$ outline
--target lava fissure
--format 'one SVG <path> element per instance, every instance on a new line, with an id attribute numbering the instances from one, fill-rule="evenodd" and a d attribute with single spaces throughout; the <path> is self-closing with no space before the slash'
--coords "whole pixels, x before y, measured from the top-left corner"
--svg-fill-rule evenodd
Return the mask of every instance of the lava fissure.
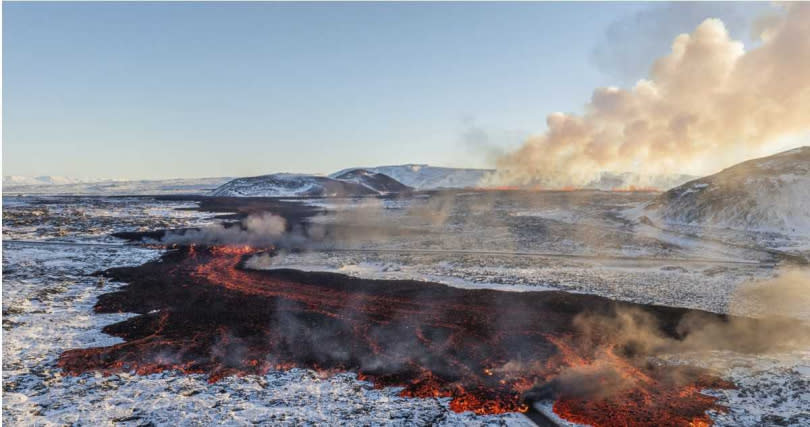
<path id="1" fill-rule="evenodd" d="M 102 274 L 128 284 L 116 292 L 102 295 L 94 309 L 100 313 L 133 312 L 141 315 L 105 327 L 102 332 L 122 338 L 126 342 L 108 347 L 67 350 L 60 357 L 59 364 L 69 375 L 96 370 L 106 374 L 128 371 L 145 374 L 167 370 L 207 374 L 212 382 L 228 375 L 263 374 L 272 369 L 309 368 L 325 372 L 353 371 L 377 387 L 400 386 L 404 397 L 449 397 L 452 410 L 489 414 L 527 411 L 527 400 L 555 399 L 554 411 L 567 420 L 597 425 L 687 425 L 711 422 L 707 410 L 723 411 L 714 398 L 700 393 L 702 388 L 733 386 L 701 370 L 684 366 L 660 366 L 649 363 L 649 351 L 629 348 L 619 340 L 614 329 L 597 327 L 583 335 L 576 322 L 584 316 L 609 316 L 621 309 L 641 310 L 656 320 L 658 333 L 673 340 L 680 320 L 692 310 L 622 303 L 596 296 L 550 291 L 524 293 L 462 289 L 429 282 L 364 280 L 337 274 L 288 270 L 256 271 L 242 268 L 243 257 L 257 252 L 249 248 L 181 247 L 141 266 L 110 269 Z"/>

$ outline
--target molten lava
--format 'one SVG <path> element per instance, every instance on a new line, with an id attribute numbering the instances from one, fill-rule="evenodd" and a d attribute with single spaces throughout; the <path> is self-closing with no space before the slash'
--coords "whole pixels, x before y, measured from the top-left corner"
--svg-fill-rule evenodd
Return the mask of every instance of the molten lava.
<path id="1" fill-rule="evenodd" d="M 107 347 L 69 350 L 60 355 L 59 365 L 70 375 L 88 371 L 152 373 L 167 370 L 207 374 L 212 382 L 228 375 L 263 374 L 270 370 L 303 367 L 325 372 L 352 371 L 378 387 L 403 386 L 403 397 L 449 397 L 452 410 L 489 414 L 527 411 L 526 392 L 555 399 L 554 411 L 567 420 L 597 425 L 693 425 L 712 422 L 705 411 L 722 409 L 714 398 L 700 393 L 701 388 L 732 386 L 700 370 L 683 366 L 657 366 L 612 345 L 611 330 L 597 331 L 598 343 L 586 346 L 576 335 L 574 318 L 584 313 L 609 314 L 618 308 L 639 307 L 655 317 L 666 335 L 689 310 L 622 303 L 599 297 L 558 292 L 508 292 L 461 289 L 429 282 L 363 280 L 342 275 L 289 270 L 255 271 L 241 268 L 243 259 L 255 251 L 249 248 L 182 248 L 169 252 L 159 260 L 137 267 L 113 268 L 103 274 L 129 284 L 118 291 L 101 296 L 94 310 L 101 313 L 134 312 L 140 315 L 104 328 L 104 332 L 124 339 L 123 343 Z M 584 389 L 570 388 L 571 373 L 583 376 Z"/>

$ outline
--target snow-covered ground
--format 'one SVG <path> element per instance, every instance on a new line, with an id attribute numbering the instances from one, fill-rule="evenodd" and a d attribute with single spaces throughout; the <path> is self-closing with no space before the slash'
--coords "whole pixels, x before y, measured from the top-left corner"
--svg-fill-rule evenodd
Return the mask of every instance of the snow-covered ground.
<path id="1" fill-rule="evenodd" d="M 562 258 L 540 255 L 517 255 L 490 253 L 416 252 L 378 252 L 328 251 L 288 253 L 272 258 L 258 255 L 246 266 L 264 269 L 288 268 L 312 271 L 327 271 L 373 279 L 406 279 L 432 281 L 463 288 L 486 288 L 516 291 L 533 291 L 556 289 L 572 292 L 594 294 L 637 303 L 659 304 L 724 312 L 735 289 L 741 282 L 770 275 L 756 264 L 731 264 L 708 262 L 641 262 L 619 259 Z"/>
<path id="2" fill-rule="evenodd" d="M 146 197 L 113 197 L 35 196 L 3 196 L 3 239 L 32 240 L 86 241 L 112 243 L 122 243 L 119 239 L 112 238 L 110 234 L 117 231 L 138 231 L 203 225 L 211 222 L 214 214 L 202 213 L 192 210 L 197 204 L 193 202 L 162 201 Z"/>
<path id="3" fill-rule="evenodd" d="M 810 348 L 787 353 L 759 355 L 745 355 L 727 352 L 707 352 L 672 355 L 665 359 L 668 363 L 684 363 L 713 370 L 736 384 L 738 388 L 722 390 L 710 390 L 705 393 L 720 398 L 720 403 L 728 407 L 728 412 L 712 414 L 717 425 L 742 426 L 810 426 Z"/>

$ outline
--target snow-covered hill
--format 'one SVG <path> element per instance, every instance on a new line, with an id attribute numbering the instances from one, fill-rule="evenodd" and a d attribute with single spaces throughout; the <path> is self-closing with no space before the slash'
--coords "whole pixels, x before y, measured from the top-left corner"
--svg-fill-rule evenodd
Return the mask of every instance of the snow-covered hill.
<path id="1" fill-rule="evenodd" d="M 373 195 L 377 195 L 381 192 L 360 183 L 349 180 L 341 180 L 320 176 L 297 174 L 280 173 L 253 177 L 238 178 L 224 184 L 212 192 L 211 196 L 230 197 L 294 197 L 299 196 L 322 197 L 347 197 Z"/>
<path id="2" fill-rule="evenodd" d="M 481 169 L 461 169 L 409 164 L 396 166 L 384 166 L 368 168 L 347 168 L 334 173 L 327 177 L 295 174 L 274 174 L 262 176 L 236 179 L 223 185 L 210 194 L 217 196 L 288 197 L 295 196 L 341 197 L 396 193 L 414 189 L 419 190 L 445 188 L 467 188 L 478 187 L 491 170 Z"/>
<path id="3" fill-rule="evenodd" d="M 666 223 L 696 225 L 755 231 L 776 232 L 791 235 L 810 236 L 810 147 L 802 147 L 774 155 L 744 162 L 726 169 L 716 174 L 691 181 L 663 193 L 639 211 L 654 220 Z"/>
<path id="4" fill-rule="evenodd" d="M 383 166 L 363 168 L 350 168 L 339 171 L 330 175 L 330 177 L 336 178 L 354 170 L 362 169 L 362 170 L 384 174 L 407 186 L 420 190 L 443 188 L 470 188 L 480 186 L 485 177 L 495 171 L 487 169 L 471 169 L 453 168 L 414 164 Z"/>
<path id="5" fill-rule="evenodd" d="M 387 193 L 398 193 L 411 190 L 411 188 L 392 178 L 387 175 L 363 169 L 354 169 L 332 177 L 339 180 L 353 182 L 372 189 L 382 194 Z"/>

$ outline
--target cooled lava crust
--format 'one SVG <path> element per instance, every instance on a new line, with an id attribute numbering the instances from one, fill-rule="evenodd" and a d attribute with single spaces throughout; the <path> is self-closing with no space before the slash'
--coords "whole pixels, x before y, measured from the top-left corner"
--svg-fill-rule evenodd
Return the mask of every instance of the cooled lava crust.
<path id="1" fill-rule="evenodd" d="M 404 397 L 449 397 L 452 410 L 489 414 L 527 411 L 526 396 L 554 399 L 554 411 L 566 420 L 595 425 L 711 425 L 707 410 L 723 411 L 714 398 L 700 393 L 701 389 L 733 387 L 708 373 L 684 366 L 662 366 L 649 363 L 631 348 L 616 346 L 610 328 L 592 330 L 586 339 L 577 335 L 574 318 L 585 313 L 609 314 L 620 308 L 638 308 L 653 315 L 662 334 L 675 337 L 678 321 L 691 310 L 623 303 L 596 296 L 558 292 L 512 292 L 461 289 L 430 282 L 366 280 L 335 274 L 290 270 L 258 271 L 241 268 L 243 259 L 255 251 L 247 248 L 213 248 L 185 247 L 167 252 L 161 259 L 136 267 L 113 268 L 102 274 L 128 284 L 118 291 L 100 296 L 94 311 L 101 313 L 133 312 L 140 315 L 104 328 L 102 332 L 122 338 L 125 342 L 107 347 L 68 350 L 61 355 L 58 365 L 69 375 L 98 370 L 106 375 L 119 372 L 153 373 L 168 370 L 207 374 L 212 382 L 229 375 L 262 374 L 272 370 L 300 367 L 327 373 L 351 371 L 378 387 L 400 386 Z M 583 375 L 581 391 L 560 386 L 562 374 L 576 367 L 584 370 L 607 363 L 620 377 L 621 387 L 615 387 L 617 379 L 605 374 Z"/>

